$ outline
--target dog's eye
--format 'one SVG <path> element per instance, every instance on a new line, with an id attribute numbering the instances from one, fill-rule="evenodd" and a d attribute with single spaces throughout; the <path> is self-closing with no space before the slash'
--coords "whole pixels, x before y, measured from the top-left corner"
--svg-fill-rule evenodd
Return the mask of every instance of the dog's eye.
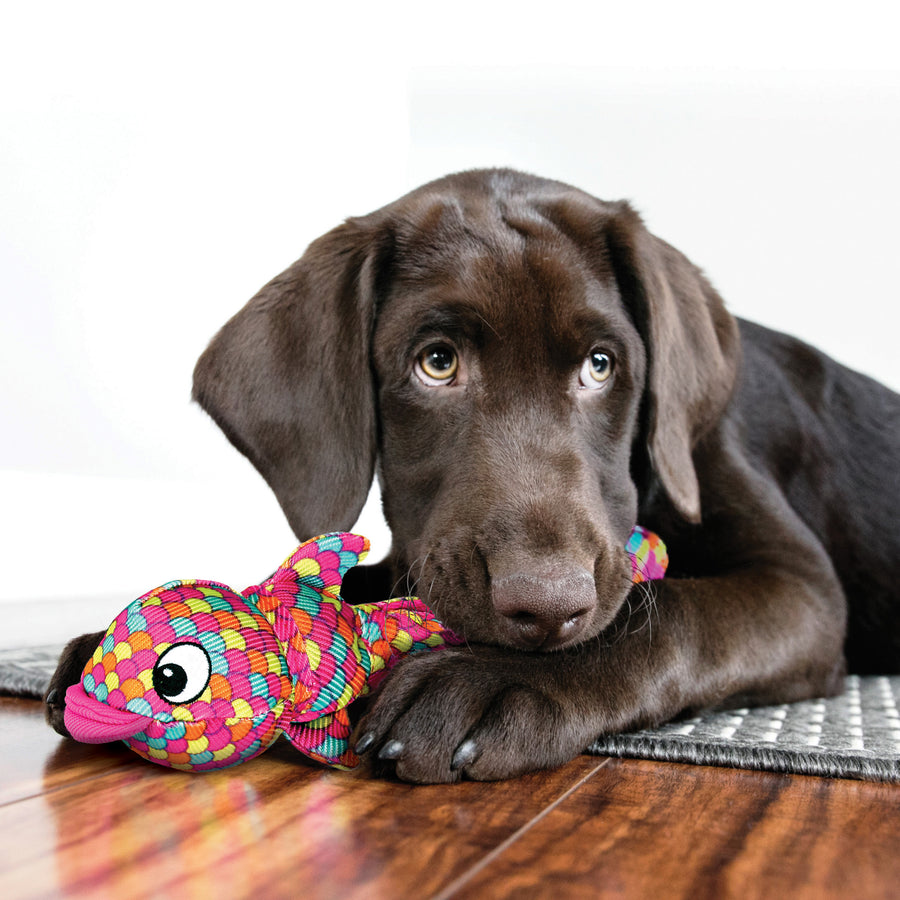
<path id="1" fill-rule="evenodd" d="M 614 363 L 612 356 L 603 350 L 595 349 L 585 358 L 580 371 L 579 381 L 582 388 L 595 389 L 603 386 L 609 379 L 613 371 Z"/>
<path id="2" fill-rule="evenodd" d="M 419 356 L 415 365 L 415 373 L 419 379 L 428 386 L 439 386 L 451 384 L 459 369 L 459 359 L 455 350 L 447 344 L 435 344 L 425 349 Z"/>
<path id="3" fill-rule="evenodd" d="M 153 686 L 158 695 L 169 703 L 176 704 L 190 703 L 201 695 L 209 682 L 211 671 L 211 662 L 205 650 L 197 644 L 181 643 L 172 646 L 162 654 L 153 670 L 152 677 Z"/>

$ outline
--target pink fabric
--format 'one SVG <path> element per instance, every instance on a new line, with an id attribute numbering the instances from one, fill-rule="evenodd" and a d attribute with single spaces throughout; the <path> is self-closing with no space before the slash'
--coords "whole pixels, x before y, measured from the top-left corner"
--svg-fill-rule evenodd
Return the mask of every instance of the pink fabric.
<path id="1" fill-rule="evenodd" d="M 140 733 L 154 720 L 150 717 L 144 716 L 125 710 L 119 710 L 99 701 L 85 692 L 80 682 L 69 687 L 66 693 L 66 705 L 64 719 L 66 728 L 75 740 L 85 743 L 105 743 L 128 738 Z"/>

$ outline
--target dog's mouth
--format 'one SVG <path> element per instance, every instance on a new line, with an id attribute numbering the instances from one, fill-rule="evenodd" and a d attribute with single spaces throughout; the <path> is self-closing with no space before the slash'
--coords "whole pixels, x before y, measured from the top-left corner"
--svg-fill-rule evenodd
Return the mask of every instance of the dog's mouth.
<path id="1" fill-rule="evenodd" d="M 570 647 L 596 636 L 598 620 L 606 621 L 606 603 L 600 601 L 593 573 L 582 567 L 542 563 L 537 570 L 492 577 L 488 574 L 479 585 L 470 585 L 464 578 L 452 579 L 429 576 L 430 590 L 422 598 L 445 625 L 467 642 L 489 644 L 530 652 L 551 652 Z M 617 607 L 625 600 L 623 594 L 614 600 Z"/>
<path id="2" fill-rule="evenodd" d="M 531 616 L 518 617 L 510 622 L 502 622 L 501 625 L 508 633 L 502 641 L 503 645 L 530 652 L 549 652 L 559 650 L 578 644 L 588 636 L 584 634 L 588 612 L 575 614 L 557 626 L 546 627 L 541 621 Z"/>
<path id="3" fill-rule="evenodd" d="M 494 644 L 532 652 L 548 652 L 564 649 L 594 638 L 613 625 L 621 614 L 636 612 L 627 601 L 635 584 L 663 577 L 667 561 L 665 547 L 657 536 L 635 525 L 626 544 L 606 548 L 595 557 L 592 569 L 569 556 L 503 558 L 486 554 L 478 547 L 464 554 L 437 550 L 427 555 L 431 562 L 418 581 L 430 585 L 425 600 L 447 626 L 469 641 Z M 462 566 L 463 556 L 470 566 Z"/>

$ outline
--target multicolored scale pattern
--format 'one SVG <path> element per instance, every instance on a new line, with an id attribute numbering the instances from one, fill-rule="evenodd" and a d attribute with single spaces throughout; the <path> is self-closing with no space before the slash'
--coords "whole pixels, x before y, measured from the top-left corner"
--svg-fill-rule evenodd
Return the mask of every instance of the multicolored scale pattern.
<path id="1" fill-rule="evenodd" d="M 238 594 L 220 582 L 172 581 L 138 598 L 116 617 L 83 672 L 81 686 L 88 709 L 97 721 L 82 719 L 80 739 L 97 741 L 104 728 L 101 704 L 116 710 L 118 723 L 125 719 L 125 743 L 148 760 L 187 771 L 203 771 L 237 764 L 261 753 L 282 733 L 307 756 L 337 768 L 351 768 L 359 761 L 348 745 L 351 728 L 347 708 L 353 700 L 373 689 L 403 655 L 460 643 L 417 598 L 409 597 L 355 607 L 342 600 L 339 591 L 344 574 L 366 556 L 370 543 L 356 534 L 327 534 L 302 544 L 269 579 Z M 662 577 L 668 560 L 663 542 L 654 534 L 636 526 L 627 545 L 635 583 Z M 200 662 L 188 671 L 165 661 L 185 656 Z M 78 738 L 77 719 L 68 728 Z"/>
<path id="2" fill-rule="evenodd" d="M 341 600 L 339 592 L 344 573 L 364 558 L 370 545 L 366 539 L 351 534 L 330 534 L 300 546 L 271 577 L 258 588 L 247 589 L 265 614 L 272 616 L 275 633 L 284 647 L 288 665 L 297 682 L 294 710 L 284 731 L 289 740 L 309 757 L 339 768 L 352 768 L 359 761 L 348 745 L 352 728 L 347 710 L 350 703 L 376 686 L 386 672 L 405 654 L 460 642 L 458 638 L 440 625 L 423 602 L 411 597 L 354 607 Z"/>
<path id="3" fill-rule="evenodd" d="M 173 581 L 132 602 L 114 621 L 83 672 L 82 685 L 88 694 L 117 709 L 124 709 L 154 719 L 147 728 L 125 741 L 134 751 L 150 760 L 176 768 L 200 771 L 235 764 L 259 754 L 276 738 L 276 726 L 292 697 L 294 685 L 284 656 L 268 620 L 246 600 L 223 584 L 199 581 Z M 176 643 L 194 643 L 203 648 L 210 660 L 209 682 L 198 698 L 190 703 L 173 705 L 158 694 L 153 685 L 153 672 L 161 656 Z"/>
<path id="4" fill-rule="evenodd" d="M 138 598 L 117 616 L 83 672 L 82 688 L 98 702 L 151 720 L 124 741 L 137 753 L 160 764 L 188 771 L 202 771 L 237 764 L 261 753 L 283 732 L 295 746 L 313 759 L 342 769 L 359 763 L 349 747 L 350 723 L 346 708 L 357 697 L 368 692 L 403 655 L 458 641 L 417 598 L 405 598 L 353 608 L 339 597 L 343 574 L 366 557 L 369 541 L 353 534 L 328 534 L 302 544 L 269 579 L 238 594 L 220 582 L 172 581 Z M 209 660 L 209 677 L 198 696 L 185 703 L 171 703 L 155 689 L 154 676 L 171 648 L 184 644 L 197 645 Z"/>
<path id="5" fill-rule="evenodd" d="M 658 535 L 641 526 L 635 526 L 630 536 L 625 548 L 630 560 L 632 568 L 632 583 L 637 584 L 647 581 L 662 579 L 665 574 L 668 563 L 668 557 L 666 545 Z"/>

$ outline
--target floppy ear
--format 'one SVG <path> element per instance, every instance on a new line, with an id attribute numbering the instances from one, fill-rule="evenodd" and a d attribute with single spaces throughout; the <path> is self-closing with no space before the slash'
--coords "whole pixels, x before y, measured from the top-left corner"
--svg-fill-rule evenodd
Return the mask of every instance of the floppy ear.
<path id="1" fill-rule="evenodd" d="M 218 332 L 195 366 L 193 396 L 223 430 L 232 443 L 251 460 L 273 490 L 297 538 L 304 540 L 322 533 L 349 529 L 358 518 L 372 481 L 376 455 L 377 430 L 370 350 L 374 313 L 375 230 L 352 219 L 315 241 L 301 259 L 268 284 Z"/>
<path id="2" fill-rule="evenodd" d="M 648 350 L 649 364 L 647 399 L 647 442 L 651 465 L 677 511 L 690 522 L 701 521 L 699 486 L 691 454 L 698 440 L 714 425 L 728 404 L 735 382 L 740 353 L 737 324 L 700 270 L 675 249 L 649 233 L 637 213 L 626 203 L 612 204 L 614 212 L 607 226 L 607 235 L 621 289 Z"/>

